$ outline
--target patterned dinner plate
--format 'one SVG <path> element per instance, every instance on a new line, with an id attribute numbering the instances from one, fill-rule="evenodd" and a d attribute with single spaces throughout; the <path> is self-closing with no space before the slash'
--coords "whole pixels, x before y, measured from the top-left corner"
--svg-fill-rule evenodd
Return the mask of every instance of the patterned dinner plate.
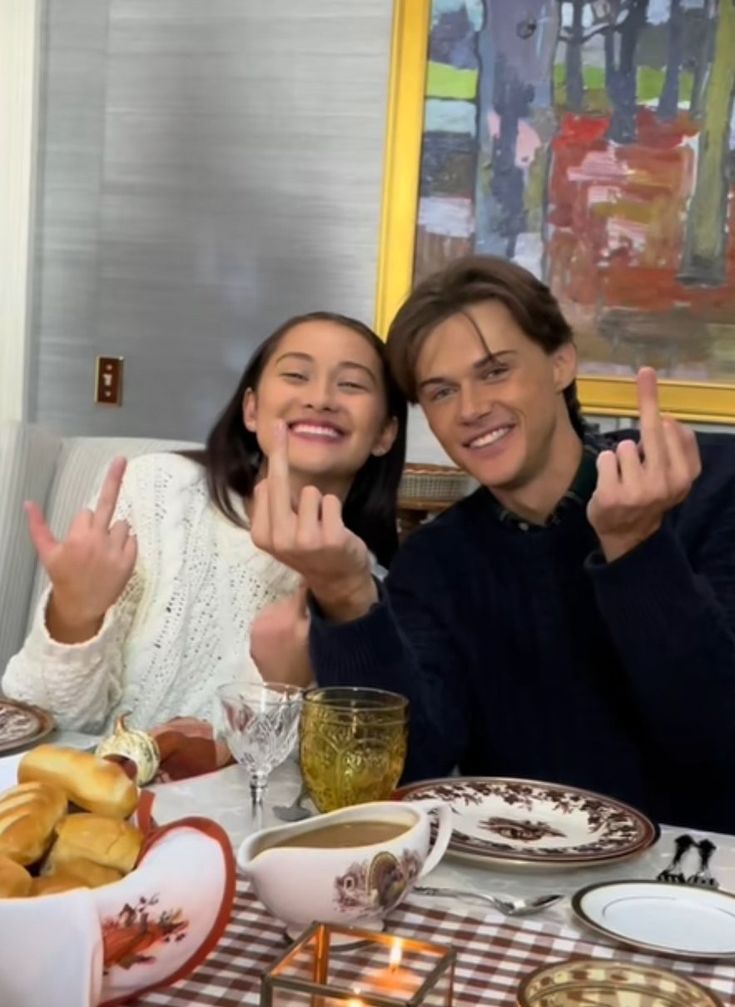
<path id="1" fill-rule="evenodd" d="M 722 1000 L 697 982 L 671 971 L 630 962 L 601 959 L 568 959 L 545 965 L 535 970 L 524 979 L 518 990 L 517 1003 L 520 1007 L 563 1007 L 591 1005 L 598 1007 L 722 1007 Z"/>
<path id="2" fill-rule="evenodd" d="M 401 788 L 395 796 L 402 800 L 438 799 L 451 804 L 455 825 L 448 851 L 467 860 L 498 863 L 571 865 L 576 866 L 608 862 L 641 852 L 656 841 L 660 831 L 648 818 L 628 805 L 589 791 L 540 781 L 488 777 L 470 778 L 457 777 L 428 781 Z"/>
<path id="3" fill-rule="evenodd" d="M 55 726 L 54 718 L 48 713 L 37 707 L 5 699 L 0 697 L 0 753 L 9 752 L 41 739 L 51 732 Z"/>

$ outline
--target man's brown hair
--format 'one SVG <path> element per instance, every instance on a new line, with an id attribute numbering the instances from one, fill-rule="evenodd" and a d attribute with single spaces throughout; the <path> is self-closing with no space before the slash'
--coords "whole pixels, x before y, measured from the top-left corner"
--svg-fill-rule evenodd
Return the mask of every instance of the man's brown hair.
<path id="1" fill-rule="evenodd" d="M 574 340 L 573 333 L 551 291 L 529 271 L 506 259 L 483 255 L 469 255 L 455 260 L 417 285 L 397 313 L 389 329 L 387 340 L 387 355 L 392 372 L 400 388 L 411 402 L 417 402 L 416 362 L 424 342 L 436 327 L 451 316 L 462 312 L 471 305 L 487 301 L 498 301 L 503 304 L 526 335 L 549 354 Z M 576 382 L 572 382 L 563 392 L 573 427 L 581 434 L 585 428 L 576 391 Z"/>

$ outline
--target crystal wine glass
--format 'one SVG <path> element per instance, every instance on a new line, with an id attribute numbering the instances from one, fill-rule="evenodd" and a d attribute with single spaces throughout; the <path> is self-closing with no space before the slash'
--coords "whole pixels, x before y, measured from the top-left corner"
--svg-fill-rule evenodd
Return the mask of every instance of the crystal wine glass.
<path id="1" fill-rule="evenodd" d="M 295 744 L 302 702 L 302 690 L 296 687 L 282 684 L 256 683 L 236 683 L 220 686 L 217 691 L 223 714 L 223 735 L 234 758 L 248 770 L 253 808 L 262 811 L 263 798 L 271 771 L 284 761 Z"/>

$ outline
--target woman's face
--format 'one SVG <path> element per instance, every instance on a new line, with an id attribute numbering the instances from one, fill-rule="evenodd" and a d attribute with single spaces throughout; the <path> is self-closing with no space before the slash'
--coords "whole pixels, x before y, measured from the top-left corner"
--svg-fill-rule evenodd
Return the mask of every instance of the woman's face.
<path id="1" fill-rule="evenodd" d="M 244 397 L 243 412 L 245 427 L 256 434 L 261 450 L 268 457 L 277 421 L 284 421 L 288 431 L 288 455 L 291 472 L 304 483 L 314 483 L 324 491 L 344 494 L 356 473 L 370 456 L 386 454 L 396 437 L 396 421 L 386 415 L 386 401 L 381 362 L 375 350 L 364 337 L 339 323 L 323 320 L 313 320 L 297 324 L 283 336 L 264 368 L 256 390 L 248 389 Z"/>

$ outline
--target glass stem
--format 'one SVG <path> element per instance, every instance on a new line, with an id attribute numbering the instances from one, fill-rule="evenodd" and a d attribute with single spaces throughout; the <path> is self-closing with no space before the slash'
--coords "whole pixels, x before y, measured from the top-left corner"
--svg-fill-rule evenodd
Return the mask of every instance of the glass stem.
<path id="1" fill-rule="evenodd" d="M 263 804 L 263 800 L 267 785 L 268 777 L 266 773 L 258 771 L 253 771 L 250 775 L 250 783 L 251 801 L 253 810 L 262 810 Z"/>

